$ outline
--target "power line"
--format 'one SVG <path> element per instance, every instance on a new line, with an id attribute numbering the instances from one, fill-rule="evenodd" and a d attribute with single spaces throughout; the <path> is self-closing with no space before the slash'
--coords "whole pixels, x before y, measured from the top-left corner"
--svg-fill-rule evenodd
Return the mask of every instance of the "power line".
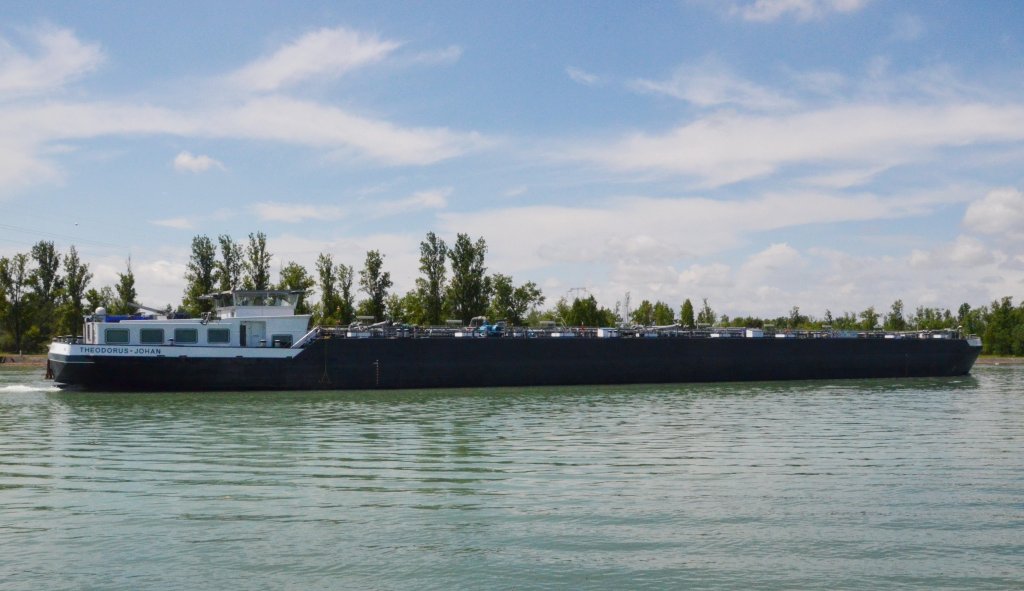
<path id="1" fill-rule="evenodd" d="M 8 224 L 4 224 L 0 223 L 0 229 L 6 229 L 23 233 L 71 241 L 74 244 L 85 244 L 95 246 L 122 249 L 127 247 L 123 245 L 87 239 L 59 233 L 35 229 L 21 227 Z"/>

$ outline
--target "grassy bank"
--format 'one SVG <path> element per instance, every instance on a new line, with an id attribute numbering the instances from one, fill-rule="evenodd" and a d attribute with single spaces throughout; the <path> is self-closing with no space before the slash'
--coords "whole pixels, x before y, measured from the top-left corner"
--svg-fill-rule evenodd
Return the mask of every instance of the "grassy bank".
<path id="1" fill-rule="evenodd" d="M 43 354 L 35 354 L 23 355 L 4 353 L 0 353 L 0 370 L 7 368 L 45 368 L 47 355 Z"/>

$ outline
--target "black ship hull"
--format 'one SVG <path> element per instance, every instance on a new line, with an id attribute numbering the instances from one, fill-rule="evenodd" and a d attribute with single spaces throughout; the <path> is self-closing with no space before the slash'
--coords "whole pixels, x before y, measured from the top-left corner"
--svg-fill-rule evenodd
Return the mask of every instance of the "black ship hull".
<path id="1" fill-rule="evenodd" d="M 58 383 L 91 389 L 204 391 L 211 390 L 386 389 L 744 381 L 965 376 L 970 371 L 981 349 L 961 339 L 922 339 L 840 338 L 828 339 L 722 338 L 596 338 L 562 339 L 454 338 L 442 339 L 392 338 L 371 339 L 325 338 L 314 341 L 292 358 L 266 359 L 246 358 L 240 348 L 239 356 L 211 358 L 196 356 L 50 356 L 49 369 Z"/>

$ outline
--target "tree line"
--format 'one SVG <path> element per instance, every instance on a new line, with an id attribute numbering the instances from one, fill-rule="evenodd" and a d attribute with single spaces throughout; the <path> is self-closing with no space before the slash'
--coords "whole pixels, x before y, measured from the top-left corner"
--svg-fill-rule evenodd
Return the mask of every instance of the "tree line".
<path id="1" fill-rule="evenodd" d="M 660 325 L 707 326 L 818 330 L 828 327 L 838 330 L 920 330 L 961 329 L 964 333 L 981 335 L 987 355 L 1024 355 L 1024 304 L 1015 306 L 1010 296 L 976 308 L 964 303 L 956 311 L 922 306 L 907 314 L 901 300 L 894 301 L 887 313 L 877 311 L 873 306 L 859 312 L 846 312 L 836 315 L 827 309 L 822 317 L 805 316 L 795 305 L 787 315 L 771 318 L 718 315 L 704 298 L 698 308 L 687 298 L 677 311 L 668 302 L 644 300 L 632 310 L 628 295 L 611 309 L 601 306 L 593 296 L 558 299 L 549 309 L 540 309 L 547 299 L 532 280 L 518 285 L 509 274 L 489 273 L 485 263 L 487 250 L 486 240 L 459 233 L 451 246 L 431 231 L 420 243 L 419 273 L 414 288 L 403 294 L 394 291 L 390 272 L 385 270 L 385 255 L 376 250 L 368 251 L 358 273 L 352 265 L 336 261 L 331 253 L 320 252 L 312 272 L 292 260 L 281 266 L 276 283 L 271 278 L 272 255 L 263 232 L 250 233 L 246 242 L 237 242 L 229 235 L 193 237 L 184 279 L 185 287 L 180 305 L 166 307 L 166 311 L 196 317 L 212 310 L 213 302 L 200 296 L 237 289 L 283 289 L 301 292 L 295 312 L 311 314 L 314 325 L 348 325 L 359 317 L 418 325 L 441 325 L 452 319 L 464 325 L 477 315 L 518 325 L 535 325 L 546 320 L 570 326 Z M 28 252 L 0 258 L 0 351 L 41 352 L 55 335 L 80 335 L 83 315 L 101 306 L 114 314 L 133 314 L 137 296 L 130 258 L 113 286 L 90 286 L 93 276 L 72 245 L 66 253 L 59 253 L 52 242 L 40 241 Z"/>

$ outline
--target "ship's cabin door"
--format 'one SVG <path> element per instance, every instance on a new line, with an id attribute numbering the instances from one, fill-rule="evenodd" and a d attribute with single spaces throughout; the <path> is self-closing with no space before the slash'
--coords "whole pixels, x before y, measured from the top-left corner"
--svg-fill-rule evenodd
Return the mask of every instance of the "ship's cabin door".
<path id="1" fill-rule="evenodd" d="M 241 322 L 240 331 L 240 336 L 241 346 L 254 347 L 266 346 L 266 322 L 245 321 L 247 322 Z"/>

